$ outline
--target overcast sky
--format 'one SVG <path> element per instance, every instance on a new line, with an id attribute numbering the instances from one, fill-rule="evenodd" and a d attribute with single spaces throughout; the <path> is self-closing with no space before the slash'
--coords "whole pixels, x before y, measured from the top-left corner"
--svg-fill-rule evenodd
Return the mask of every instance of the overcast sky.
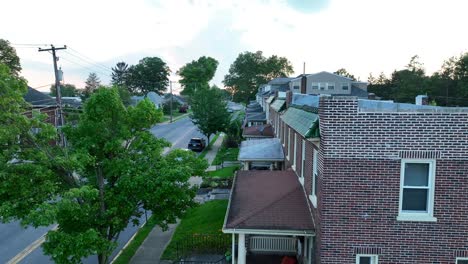
<path id="1" fill-rule="evenodd" d="M 135 65 L 142 57 L 157 56 L 163 59 L 173 71 L 172 80 L 178 79 L 175 73 L 181 66 L 201 56 L 211 56 L 220 62 L 213 83 L 222 86 L 221 82 L 229 67 L 240 52 L 262 50 L 266 56 L 275 54 L 286 57 L 291 61 L 296 74 L 302 73 L 304 61 L 306 65 L 306 72 L 333 71 L 343 67 L 365 82 L 370 72 L 377 75 L 382 71 L 389 75 L 394 69 L 402 69 L 414 54 L 419 55 L 428 73 L 436 72 L 446 58 L 468 51 L 467 19 L 468 1 L 462 0 L 287 0 L 280 1 L 256 0 L 208 0 L 204 1 L 190 0 L 126 0 L 81 0 L 77 1 L 29 0 L 2 0 L 0 20 L 0 37 L 9 40 L 17 50 L 23 69 L 22 74 L 33 88 L 53 83 L 54 78 L 51 54 L 37 51 L 38 44 L 68 45 L 67 51 L 58 51 L 65 81 L 81 87 L 89 72 L 95 71 L 105 84 L 109 82 L 110 70 L 119 60 Z M 48 87 L 39 89 L 45 91 Z"/>

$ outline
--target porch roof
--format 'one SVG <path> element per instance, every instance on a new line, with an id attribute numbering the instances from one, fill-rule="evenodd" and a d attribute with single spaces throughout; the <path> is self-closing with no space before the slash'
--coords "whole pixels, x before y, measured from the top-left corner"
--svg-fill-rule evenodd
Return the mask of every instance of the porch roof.
<path id="1" fill-rule="evenodd" d="M 285 104 L 285 100 L 280 99 L 277 99 L 271 104 L 271 108 L 275 110 L 277 112 L 281 112 L 279 111 L 283 110 L 283 108 Z"/>
<path id="2" fill-rule="evenodd" d="M 297 132 L 306 138 L 313 137 L 319 137 L 318 124 L 318 114 L 302 110 L 295 107 L 289 107 L 286 111 L 281 118 L 285 123 L 291 127 Z"/>
<path id="3" fill-rule="evenodd" d="M 301 231 L 305 233 L 310 233 L 314 231 L 314 225 L 304 191 L 293 171 L 238 171 L 234 183 L 229 206 L 226 216 L 224 229 L 244 229 L 282 231 Z"/>
<path id="4" fill-rule="evenodd" d="M 267 125 L 259 125 L 248 127 L 244 127 L 243 130 L 243 136 L 246 137 L 274 137 L 274 134 L 272 126 L 269 124 L 265 124 Z"/>
<path id="5" fill-rule="evenodd" d="M 264 138 L 266 139 L 250 140 L 241 142 L 241 144 L 238 159 L 240 161 L 284 161 L 284 155 L 281 143 L 278 138 Z"/>

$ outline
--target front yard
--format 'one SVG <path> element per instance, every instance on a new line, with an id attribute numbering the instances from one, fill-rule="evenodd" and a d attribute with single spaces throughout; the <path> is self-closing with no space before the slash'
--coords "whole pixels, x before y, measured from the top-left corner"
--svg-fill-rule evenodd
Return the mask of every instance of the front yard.
<path id="1" fill-rule="evenodd" d="M 213 235 L 224 236 L 228 239 L 231 237 L 222 233 L 222 228 L 228 204 L 228 200 L 216 200 L 207 202 L 189 210 L 185 216 L 182 219 L 175 231 L 171 241 L 165 250 L 161 259 L 174 260 L 177 258 L 177 249 L 178 245 L 183 243 L 190 239 L 192 239 L 198 235 L 201 236 L 208 234 Z M 212 242 L 206 239 L 202 242 L 209 245 Z"/>

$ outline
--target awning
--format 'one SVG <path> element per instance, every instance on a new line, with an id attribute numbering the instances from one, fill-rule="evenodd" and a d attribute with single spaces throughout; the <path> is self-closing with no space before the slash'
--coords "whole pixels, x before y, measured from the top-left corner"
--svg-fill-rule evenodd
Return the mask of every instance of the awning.
<path id="1" fill-rule="evenodd" d="M 231 233 L 242 230 L 246 231 L 251 230 L 270 230 L 274 232 L 293 233 L 297 234 L 312 235 L 315 229 L 310 210 L 305 193 L 297 177 L 293 171 L 238 171 L 234 181 L 233 187 L 223 229 L 224 232 Z"/>
<path id="2" fill-rule="evenodd" d="M 285 100 L 278 99 L 276 100 L 271 104 L 271 108 L 273 109 L 277 112 L 278 112 L 282 111 L 285 105 Z"/>
<path id="3" fill-rule="evenodd" d="M 241 142 L 238 159 L 240 161 L 284 161 L 284 155 L 282 146 L 280 140 L 277 138 L 264 138 L 266 139 L 250 140 Z"/>
<path id="4" fill-rule="evenodd" d="M 280 118 L 289 126 L 304 137 L 307 138 L 314 137 L 320 137 L 319 131 L 318 120 L 318 114 L 307 111 L 293 107 L 289 107 L 285 113 Z"/>

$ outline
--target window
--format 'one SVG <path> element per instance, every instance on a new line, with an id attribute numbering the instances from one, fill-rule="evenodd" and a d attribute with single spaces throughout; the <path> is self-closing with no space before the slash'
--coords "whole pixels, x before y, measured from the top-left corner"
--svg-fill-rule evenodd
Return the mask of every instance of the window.
<path id="1" fill-rule="evenodd" d="M 356 264 L 378 264 L 378 255 L 372 255 L 362 254 L 358 254 L 356 257 Z"/>
<path id="2" fill-rule="evenodd" d="M 302 184 L 303 182 L 304 175 L 305 159 L 305 141 L 303 138 L 302 143 L 302 153 L 301 157 L 302 155 L 301 166 L 301 172 Z"/>
<path id="3" fill-rule="evenodd" d="M 434 192 L 435 170 L 435 160 L 413 160 L 403 159 L 401 163 L 400 195 L 399 208 L 399 215 L 397 220 L 405 221 L 437 221 L 433 216 Z"/>
<path id="4" fill-rule="evenodd" d="M 325 90 L 326 83 L 319 83 L 319 89 L 321 90 Z"/>
<path id="5" fill-rule="evenodd" d="M 288 128 L 287 141 L 288 142 L 287 145 L 287 157 L 289 161 L 290 158 L 290 152 L 291 140 L 290 133 L 291 135 L 291 130 L 292 129 Z"/>
<path id="6" fill-rule="evenodd" d="M 327 90 L 334 90 L 335 88 L 335 83 L 327 83 Z"/>
<path id="7" fill-rule="evenodd" d="M 314 207 L 317 207 L 317 196 L 318 186 L 317 182 L 318 174 L 318 153 L 316 149 L 313 149 L 313 166 L 312 181 L 312 185 L 311 196 L 310 198 L 312 203 Z"/>
<path id="8" fill-rule="evenodd" d="M 312 82 L 312 89 L 319 89 L 319 84 L 320 83 Z"/>
<path id="9" fill-rule="evenodd" d="M 457 258 L 456 260 L 456 264 L 468 264 L 468 258 Z"/>
<path id="10" fill-rule="evenodd" d="M 300 88 L 300 86 L 298 85 L 294 85 L 293 88 L 295 90 L 299 90 Z"/>
<path id="11" fill-rule="evenodd" d="M 297 142 L 297 133 L 294 133 L 294 142 L 293 157 L 293 169 L 296 170 L 297 170 L 296 165 L 296 160 L 297 154 L 296 156 Z"/>
<path id="12" fill-rule="evenodd" d="M 349 90 L 349 83 L 342 83 L 341 88 L 342 86 L 342 90 Z"/>

